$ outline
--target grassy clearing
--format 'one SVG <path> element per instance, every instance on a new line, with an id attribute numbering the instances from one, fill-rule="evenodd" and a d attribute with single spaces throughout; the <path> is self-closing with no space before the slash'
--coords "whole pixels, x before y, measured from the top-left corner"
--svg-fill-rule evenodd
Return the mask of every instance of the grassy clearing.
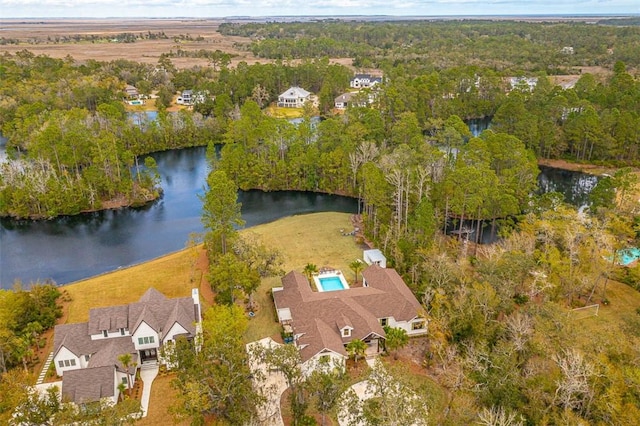
<path id="1" fill-rule="evenodd" d="M 88 321 L 89 308 L 126 304 L 137 301 L 148 288 L 153 287 L 170 298 L 190 296 L 192 287 L 200 286 L 201 274 L 196 272 L 194 282 L 190 281 L 194 260 L 194 250 L 184 250 L 145 263 L 71 284 L 64 287 L 72 300 L 68 306 L 68 323 L 74 323 Z"/>
<path id="2" fill-rule="evenodd" d="M 155 379 L 151 388 L 150 400 L 154 402 L 150 404 L 147 417 L 140 419 L 136 424 L 140 426 L 152 426 L 166 424 L 170 424 L 184 426 L 188 425 L 189 421 L 176 422 L 169 411 L 169 407 L 174 404 L 177 396 L 176 390 L 171 387 L 171 382 L 174 377 L 172 374 L 161 374 Z"/>
<path id="3" fill-rule="evenodd" d="M 330 212 L 294 216 L 248 229 L 242 232 L 256 234 L 266 246 L 276 249 L 283 255 L 283 271 L 297 270 L 301 272 L 306 264 L 313 263 L 318 267 L 329 266 L 342 270 L 346 278 L 352 283 L 355 277 L 347 265 L 355 259 L 362 257 L 362 250 L 356 243 L 353 236 L 343 236 L 341 230 L 352 231 L 352 226 L 349 214 Z M 262 281 L 261 285 L 257 291 L 255 297 L 258 307 L 256 314 L 251 320 L 245 338 L 248 342 L 268 336 L 275 338 L 279 336 L 280 328 L 277 323 L 271 295 L 271 288 L 281 286 L 280 277 L 271 277 Z"/>
<path id="4" fill-rule="evenodd" d="M 272 104 L 265 109 L 265 113 L 271 117 L 280 118 L 298 118 L 302 117 L 304 112 L 302 108 L 289 108 L 279 107 L 274 104 Z"/>
<path id="5" fill-rule="evenodd" d="M 68 305 L 68 323 L 87 321 L 90 308 L 131 303 L 138 300 L 150 286 L 155 288 L 170 298 L 190 296 L 191 287 L 198 286 L 205 293 L 202 271 L 195 267 L 201 249 L 189 249 L 175 253 L 138 265 L 64 286 L 72 300 Z M 331 266 L 342 270 L 348 280 L 353 281 L 354 277 L 348 266 L 351 261 L 362 256 L 361 248 L 356 244 L 353 237 L 342 236 L 341 230 L 352 231 L 349 213 L 317 213 L 286 218 L 267 224 L 243 230 L 242 233 L 252 233 L 258 235 L 265 245 L 281 251 L 284 261 L 283 270 L 287 272 L 294 269 L 301 271 L 307 263 L 315 263 L 318 267 Z M 270 292 L 271 287 L 280 285 L 280 277 L 272 277 L 264 280 L 257 292 L 256 299 L 259 308 L 250 323 L 250 328 L 246 337 L 249 341 L 279 334 L 279 328 L 276 323 Z M 193 274 L 194 282 L 190 281 Z"/>
<path id="6" fill-rule="evenodd" d="M 597 317 L 593 314 L 593 310 L 585 311 L 574 311 L 568 314 L 568 318 L 570 329 L 574 336 L 577 344 L 581 347 L 586 349 L 595 348 L 599 352 L 607 348 L 614 348 L 618 350 L 640 346 L 640 316 L 637 311 L 640 306 L 640 293 L 627 285 L 614 281 L 609 281 L 606 292 L 606 296 L 609 301 L 609 305 L 600 305 Z M 595 299 L 596 304 L 601 300 L 601 288 Z M 619 336 L 625 336 L 623 341 L 619 341 Z"/>

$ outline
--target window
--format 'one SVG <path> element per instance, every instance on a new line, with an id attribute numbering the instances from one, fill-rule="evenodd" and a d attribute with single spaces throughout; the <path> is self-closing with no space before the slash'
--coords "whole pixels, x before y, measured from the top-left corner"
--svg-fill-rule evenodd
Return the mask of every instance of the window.
<path id="1" fill-rule="evenodd" d="M 121 328 L 120 331 L 121 336 L 124 336 L 125 334 L 125 328 Z"/>
<path id="2" fill-rule="evenodd" d="M 383 327 L 387 326 L 388 324 L 388 318 L 382 318 L 378 321 L 380 321 L 380 325 Z"/>
<path id="3" fill-rule="evenodd" d="M 154 337 L 152 336 L 148 336 L 146 337 L 142 337 L 138 338 L 138 343 L 139 345 L 148 344 L 153 344 L 154 342 Z"/>
<path id="4" fill-rule="evenodd" d="M 342 337 L 350 337 L 351 335 L 351 329 L 349 328 L 343 328 L 342 331 Z"/>
<path id="5" fill-rule="evenodd" d="M 413 322 L 412 325 L 412 330 L 415 330 L 424 329 L 425 325 L 424 321 L 421 321 L 417 322 Z"/>
<path id="6" fill-rule="evenodd" d="M 128 384 L 128 382 L 127 377 L 122 377 L 122 383 L 126 385 Z"/>
<path id="7" fill-rule="evenodd" d="M 85 355 L 85 360 L 87 363 L 90 359 L 90 355 Z"/>
<path id="8" fill-rule="evenodd" d="M 76 363 L 75 359 L 70 359 L 65 360 L 60 360 L 59 362 L 59 366 L 62 367 L 66 367 L 75 366 L 76 364 Z"/>
<path id="9" fill-rule="evenodd" d="M 106 337 L 104 338 L 108 337 L 108 332 L 107 330 L 103 330 L 103 337 Z"/>

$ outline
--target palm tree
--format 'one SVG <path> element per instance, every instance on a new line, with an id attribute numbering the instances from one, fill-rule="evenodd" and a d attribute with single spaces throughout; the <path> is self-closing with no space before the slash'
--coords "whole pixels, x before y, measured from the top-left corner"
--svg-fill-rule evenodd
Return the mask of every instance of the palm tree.
<path id="1" fill-rule="evenodd" d="M 133 361 L 132 355 L 130 353 L 126 353 L 118 356 L 118 360 L 120 361 L 124 368 L 127 376 L 127 388 L 129 396 L 130 396 L 131 392 L 131 378 L 129 372 L 129 367 L 133 367 L 135 365 L 131 362 Z"/>
<path id="2" fill-rule="evenodd" d="M 312 275 L 318 272 L 318 269 L 316 265 L 311 263 L 307 263 L 309 264 L 306 264 L 303 270 L 303 272 L 307 277 L 311 282 L 312 276 Z"/>
<path id="3" fill-rule="evenodd" d="M 355 339 L 347 344 L 346 349 L 350 356 L 354 356 L 354 360 L 356 363 L 360 356 L 364 357 L 366 349 L 369 347 L 365 342 L 360 339 Z"/>
<path id="4" fill-rule="evenodd" d="M 123 384 L 122 382 L 118 384 L 117 388 L 119 392 L 119 399 L 124 400 L 124 392 L 126 388 L 124 382 Z"/>
<path id="5" fill-rule="evenodd" d="M 397 359 L 397 350 L 407 345 L 409 341 L 409 337 L 407 333 L 404 329 L 385 326 L 384 329 L 386 335 L 385 346 L 385 351 L 392 353 L 395 359 Z"/>
<path id="6" fill-rule="evenodd" d="M 355 260 L 349 264 L 350 270 L 351 268 L 355 275 L 355 283 L 357 286 L 358 282 L 358 274 L 364 267 L 364 263 L 361 259 L 357 259 Z"/>

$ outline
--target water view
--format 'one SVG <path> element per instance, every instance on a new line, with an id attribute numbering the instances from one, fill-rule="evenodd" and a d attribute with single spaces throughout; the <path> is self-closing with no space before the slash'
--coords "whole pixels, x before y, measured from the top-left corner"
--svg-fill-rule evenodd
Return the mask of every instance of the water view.
<path id="1" fill-rule="evenodd" d="M 53 279 L 56 283 L 63 284 L 148 260 L 184 248 L 191 233 L 204 231 L 200 221 L 201 203 L 198 197 L 203 193 L 205 180 L 208 170 L 204 148 L 193 148 L 154 154 L 162 178 L 163 198 L 143 208 L 106 211 L 71 217 L 63 217 L 48 221 L 19 221 L 7 219 L 0 220 L 0 287 L 11 288 L 16 279 L 26 284 L 36 280 Z M 242 216 L 248 227 L 296 214 L 324 211 L 357 212 L 357 201 L 346 197 L 290 191 L 265 193 L 260 191 L 240 192 L 239 199 L 242 204 Z M 585 203 L 589 192 L 598 180 L 595 176 L 543 167 L 539 182 L 542 192 L 557 191 L 563 193 L 567 201 L 579 206 Z"/>
<path id="2" fill-rule="evenodd" d="M 154 154 L 162 178 L 163 198 L 143 208 L 106 211 L 46 221 L 18 221 L 7 219 L 0 220 L 0 287 L 10 289 L 17 278 L 26 284 L 36 280 L 52 279 L 60 285 L 148 260 L 184 248 L 191 233 L 204 231 L 200 221 L 201 203 L 198 196 L 202 194 L 208 169 L 205 155 L 206 149 L 202 147 Z M 296 214 L 324 211 L 357 212 L 357 202 L 353 199 L 331 195 L 296 192 L 273 192 L 250 191 L 240 193 L 239 199 L 242 204 L 242 216 L 248 227 Z"/>

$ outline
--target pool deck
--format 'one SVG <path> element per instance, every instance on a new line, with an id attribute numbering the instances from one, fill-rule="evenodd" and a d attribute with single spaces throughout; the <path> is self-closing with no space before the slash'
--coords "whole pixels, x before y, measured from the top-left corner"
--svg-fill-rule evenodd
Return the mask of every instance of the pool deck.
<path id="1" fill-rule="evenodd" d="M 341 271 L 337 270 L 330 270 L 326 271 L 322 271 L 318 273 L 313 275 L 313 279 L 317 292 L 334 291 L 348 290 L 350 287 Z M 335 278 L 339 278 L 341 283 L 343 287 L 342 289 L 337 289 L 325 290 L 322 285 L 320 281 L 321 278 Z"/>

